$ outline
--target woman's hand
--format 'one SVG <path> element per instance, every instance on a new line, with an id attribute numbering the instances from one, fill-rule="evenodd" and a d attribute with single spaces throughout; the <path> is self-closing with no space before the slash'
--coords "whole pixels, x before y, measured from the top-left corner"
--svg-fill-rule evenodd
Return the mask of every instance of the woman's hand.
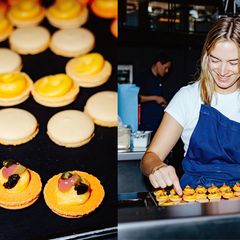
<path id="1" fill-rule="evenodd" d="M 182 195 L 182 190 L 180 185 L 179 180 L 176 174 L 175 168 L 174 167 L 169 165 L 170 166 L 165 166 L 158 169 L 149 175 L 149 179 L 153 187 L 157 188 L 159 187 L 164 188 L 168 186 L 173 186 L 178 195 Z"/>

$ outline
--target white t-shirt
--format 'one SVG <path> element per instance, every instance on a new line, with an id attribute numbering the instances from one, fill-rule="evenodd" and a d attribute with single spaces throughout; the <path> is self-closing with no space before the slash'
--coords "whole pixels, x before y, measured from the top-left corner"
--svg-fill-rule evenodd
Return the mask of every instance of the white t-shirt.
<path id="1" fill-rule="evenodd" d="M 184 144 L 184 151 L 185 151 L 184 155 L 186 154 L 189 144 L 190 139 L 194 129 L 198 121 L 200 110 L 201 104 L 203 103 L 200 96 L 200 92 L 199 82 L 194 83 L 183 87 L 177 92 L 168 105 L 164 111 L 168 113 L 183 127 L 183 131 L 181 137 Z M 230 119 L 240 123 L 240 89 L 234 92 L 229 94 L 223 94 L 215 93 L 213 96 L 211 106 L 218 110 L 224 115 Z"/>

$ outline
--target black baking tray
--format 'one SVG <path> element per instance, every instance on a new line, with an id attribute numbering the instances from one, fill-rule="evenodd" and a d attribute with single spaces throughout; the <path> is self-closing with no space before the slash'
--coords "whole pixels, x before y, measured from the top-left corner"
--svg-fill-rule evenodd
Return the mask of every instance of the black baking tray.
<path id="1" fill-rule="evenodd" d="M 112 74 L 108 82 L 101 86 L 94 88 L 81 88 L 77 99 L 71 104 L 65 107 L 53 108 L 49 108 L 41 105 L 35 102 L 32 96 L 20 105 L 13 106 L 19 108 L 24 109 L 34 114 L 38 121 L 40 128 L 38 135 L 31 141 L 22 145 L 14 146 L 6 146 L 0 145 L 0 162 L 5 159 L 12 158 L 40 174 L 42 182 L 44 187 L 48 179 L 54 175 L 67 170 L 76 170 L 85 171 L 97 177 L 101 182 L 105 190 L 105 197 L 101 205 L 94 211 L 88 215 L 81 218 L 73 219 L 69 219 L 61 217 L 53 213 L 46 205 L 42 193 L 37 201 L 31 206 L 27 208 L 19 210 L 12 210 L 0 209 L 0 239 L 8 240 L 13 239 L 47 239 L 61 237 L 72 236 L 75 240 L 77 235 L 82 236 L 86 235 L 89 238 L 106 239 L 106 236 L 111 236 L 111 239 L 115 238 L 117 229 L 117 170 L 116 166 L 117 152 L 117 128 L 106 128 L 95 125 L 95 136 L 88 144 L 78 148 L 67 148 L 59 146 L 52 142 L 48 137 L 46 133 L 46 129 L 47 123 L 51 116 L 60 111 L 68 109 L 75 109 L 83 111 L 83 108 L 88 98 L 94 93 L 105 90 L 117 90 L 116 75 L 116 53 L 117 39 L 110 33 L 110 25 L 113 19 L 105 19 L 97 17 L 89 10 L 89 21 L 83 26 L 89 29 L 95 34 L 96 40 L 96 45 L 92 52 L 99 52 L 112 64 L 113 68 Z M 22 55 L 23 63 L 23 67 L 22 71 L 25 72 L 35 81 L 41 77 L 52 74 L 65 73 L 65 65 L 70 58 L 61 57 L 54 54 L 48 49 L 42 53 L 35 55 Z M 41 25 L 47 27 L 52 33 L 58 29 L 51 26 L 45 18 Z M 0 47 L 9 47 L 7 40 L 0 43 Z M 48 6 L 52 1 L 43 1 L 43 5 Z"/>

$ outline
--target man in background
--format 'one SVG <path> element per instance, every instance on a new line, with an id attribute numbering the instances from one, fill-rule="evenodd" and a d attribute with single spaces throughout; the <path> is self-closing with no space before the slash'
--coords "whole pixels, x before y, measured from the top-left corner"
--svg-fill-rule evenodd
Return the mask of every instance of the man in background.
<path id="1" fill-rule="evenodd" d="M 169 71 L 172 65 L 172 61 L 170 57 L 164 52 L 160 52 L 159 54 L 154 57 L 151 66 L 142 74 L 137 78 L 137 82 L 136 84 L 140 87 L 139 96 L 141 107 L 140 125 L 139 128 L 141 130 L 148 130 L 153 131 L 152 137 L 157 129 L 160 123 L 163 116 L 164 110 L 167 104 L 167 102 L 162 93 L 162 82 L 164 77 Z"/>

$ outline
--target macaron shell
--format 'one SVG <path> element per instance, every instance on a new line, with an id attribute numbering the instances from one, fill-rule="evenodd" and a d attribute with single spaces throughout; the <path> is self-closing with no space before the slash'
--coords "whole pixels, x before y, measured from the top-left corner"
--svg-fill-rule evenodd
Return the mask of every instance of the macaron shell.
<path id="1" fill-rule="evenodd" d="M 56 196 L 54 194 L 55 191 L 59 191 L 57 187 L 58 185 L 58 179 L 61 177 L 62 173 L 60 173 L 54 176 L 50 179 L 48 181 L 44 188 L 44 198 L 46 203 L 51 210 L 55 213 L 63 217 L 70 218 L 78 218 L 88 214 L 93 211 L 100 205 L 103 200 L 105 193 L 104 189 L 99 180 L 94 176 L 85 172 L 74 170 L 75 171 L 70 171 L 77 174 L 85 179 L 89 182 L 91 190 L 91 194 L 89 199 L 83 204 L 72 206 L 66 205 L 62 205 L 58 204 Z"/>
<path id="2" fill-rule="evenodd" d="M 103 91 L 93 95 L 88 99 L 84 108 L 84 112 L 91 117 L 96 124 L 103 126 L 110 127 L 117 126 L 118 121 L 117 112 L 117 92 L 109 91 Z"/>
<path id="3" fill-rule="evenodd" d="M 38 198 L 40 194 L 42 187 L 41 179 L 38 173 L 28 169 L 29 172 L 31 176 L 31 179 L 28 186 L 25 190 L 21 192 L 16 194 L 10 193 L 1 185 L 0 186 L 0 206 L 7 209 L 21 209 L 29 206 L 33 204 Z"/>
<path id="4" fill-rule="evenodd" d="M 16 145 L 28 142 L 29 141 L 34 137 L 35 137 L 38 132 L 38 124 L 36 118 L 29 112 L 25 110 L 14 108 L 8 108 L 0 110 L 0 143 L 6 145 Z"/>
<path id="5" fill-rule="evenodd" d="M 47 133 L 51 140 L 57 144 L 62 146 L 69 147 L 78 147 L 83 145 L 89 142 L 94 135 L 94 124 L 91 118 L 82 112 L 77 110 L 66 110 L 57 113 L 50 118 L 47 125 Z"/>

